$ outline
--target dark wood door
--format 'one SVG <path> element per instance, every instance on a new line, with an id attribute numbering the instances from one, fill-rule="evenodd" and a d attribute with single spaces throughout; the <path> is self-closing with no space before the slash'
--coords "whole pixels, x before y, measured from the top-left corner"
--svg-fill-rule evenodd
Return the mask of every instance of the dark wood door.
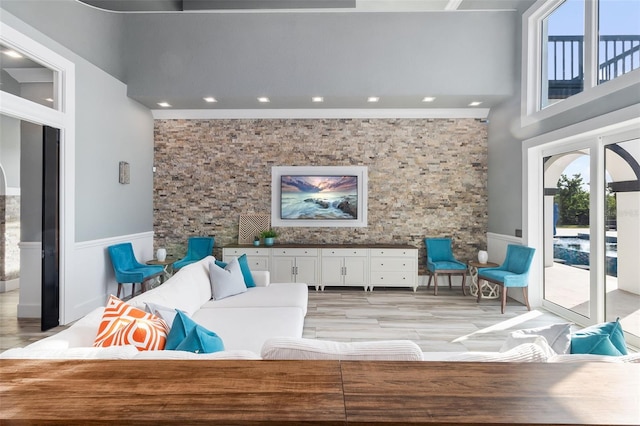
<path id="1" fill-rule="evenodd" d="M 43 125 L 43 186 L 42 209 L 42 288 L 41 311 L 41 329 L 44 331 L 59 325 L 59 225 L 60 207 L 59 203 L 60 175 L 60 163 L 59 159 L 60 143 L 60 130 Z"/>

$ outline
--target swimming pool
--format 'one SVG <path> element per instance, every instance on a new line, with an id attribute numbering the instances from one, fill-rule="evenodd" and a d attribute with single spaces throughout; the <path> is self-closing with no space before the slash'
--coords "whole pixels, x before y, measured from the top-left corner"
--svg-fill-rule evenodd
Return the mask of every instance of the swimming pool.
<path id="1" fill-rule="evenodd" d="M 569 265 L 588 266 L 589 264 L 590 243 L 589 236 L 585 234 L 580 234 L 575 237 L 554 237 L 554 259 L 561 259 L 565 264 Z M 617 238 L 608 236 L 606 239 L 606 263 L 607 275 L 617 276 Z"/>

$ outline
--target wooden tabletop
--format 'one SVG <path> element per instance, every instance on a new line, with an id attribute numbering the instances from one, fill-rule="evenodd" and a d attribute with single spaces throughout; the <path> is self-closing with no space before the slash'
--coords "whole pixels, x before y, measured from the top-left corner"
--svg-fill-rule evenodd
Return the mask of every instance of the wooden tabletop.
<path id="1" fill-rule="evenodd" d="M 411 362 L 272 361 L 137 360 L 0 360 L 0 424 L 204 424 L 247 425 L 270 424 L 362 425 L 439 424 L 449 425 L 524 424 L 582 424 L 625 425 L 640 424 L 640 365 L 601 363 L 553 364 Z"/>

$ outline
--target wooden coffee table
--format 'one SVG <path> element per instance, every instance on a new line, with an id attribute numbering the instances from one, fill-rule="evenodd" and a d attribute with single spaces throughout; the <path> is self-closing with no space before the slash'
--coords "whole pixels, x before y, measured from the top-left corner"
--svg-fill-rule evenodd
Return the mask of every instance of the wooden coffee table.
<path id="1" fill-rule="evenodd" d="M 638 383 L 640 364 L 596 363 L 549 363 L 415 362 L 193 360 L 28 360 L 0 359 L 0 424 L 112 425 L 117 424 L 140 425 L 278 425 L 282 424 L 345 425 L 513 425 L 520 424 L 553 425 L 640 425 Z"/>

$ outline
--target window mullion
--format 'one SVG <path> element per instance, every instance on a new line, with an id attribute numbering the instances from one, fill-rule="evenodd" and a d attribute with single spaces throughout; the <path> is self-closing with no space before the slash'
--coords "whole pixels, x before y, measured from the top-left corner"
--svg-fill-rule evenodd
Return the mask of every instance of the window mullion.
<path id="1" fill-rule="evenodd" d="M 584 39 L 584 89 L 596 87 L 598 83 L 598 0 L 585 0 L 585 16 Z"/>

